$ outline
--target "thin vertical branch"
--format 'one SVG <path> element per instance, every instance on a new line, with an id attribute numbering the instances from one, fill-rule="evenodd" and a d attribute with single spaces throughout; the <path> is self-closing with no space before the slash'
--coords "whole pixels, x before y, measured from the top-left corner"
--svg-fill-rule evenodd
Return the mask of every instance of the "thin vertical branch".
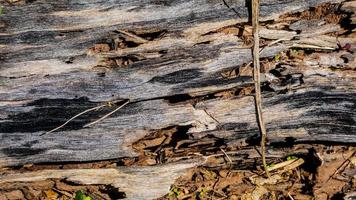
<path id="1" fill-rule="evenodd" d="M 254 40 L 253 53 L 253 68 L 254 66 L 253 73 L 255 89 L 255 105 L 258 124 L 261 134 L 261 150 L 263 166 L 267 177 L 270 177 L 270 175 L 267 168 L 266 157 L 266 141 L 267 133 L 264 122 L 262 112 L 262 99 L 261 95 L 260 74 L 259 49 L 259 7 L 260 3 L 259 0 L 252 0 L 252 18 L 253 36 Z"/>

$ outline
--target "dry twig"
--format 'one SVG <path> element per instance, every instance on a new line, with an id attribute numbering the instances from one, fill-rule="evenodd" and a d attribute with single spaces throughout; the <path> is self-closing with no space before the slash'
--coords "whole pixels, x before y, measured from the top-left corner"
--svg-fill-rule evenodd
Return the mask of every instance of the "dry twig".
<path id="1" fill-rule="evenodd" d="M 41 135 L 41 136 L 46 134 L 51 133 L 58 130 L 62 128 L 70 122 L 75 119 L 86 113 L 97 110 L 104 107 L 117 103 L 119 101 L 115 101 L 113 102 L 109 102 L 109 103 L 97 106 L 83 111 L 74 116 L 61 125 L 49 131 L 42 134 Z M 114 113 L 116 112 L 130 102 L 129 101 L 128 99 L 126 102 L 117 108 L 113 111 L 109 113 L 97 120 L 88 124 L 84 125 L 83 128 L 84 128 L 97 123 L 108 117 Z"/>
<path id="2" fill-rule="evenodd" d="M 252 0 L 252 16 L 253 36 L 254 40 L 253 53 L 253 66 L 254 68 L 253 73 L 255 88 L 255 104 L 258 124 L 260 129 L 261 135 L 261 149 L 262 159 L 264 170 L 268 178 L 270 175 L 268 171 L 266 160 L 266 148 L 265 146 L 267 134 L 262 114 L 261 95 L 260 77 L 259 48 L 259 3 L 260 5 L 259 0 Z"/>
<path id="3" fill-rule="evenodd" d="M 336 174 L 340 172 L 343 167 L 344 169 L 351 163 L 350 159 L 354 156 L 355 156 L 356 152 L 355 150 L 351 155 L 346 158 L 348 159 L 345 159 L 341 165 L 337 168 L 331 176 L 329 176 L 329 177 L 324 184 L 325 184 L 331 180 L 331 178 L 333 178 Z"/>
<path id="4" fill-rule="evenodd" d="M 97 123 L 103 120 L 119 110 L 120 109 L 126 105 L 130 102 L 128 99 L 127 101 L 117 108 L 111 112 L 102 117 L 97 120 L 87 124 L 83 126 L 83 128 L 88 127 Z"/>
<path id="5" fill-rule="evenodd" d="M 227 158 L 229 160 L 230 164 L 232 164 L 232 160 L 231 159 L 225 151 L 221 148 L 220 149 L 224 154 Z"/>
<path id="6" fill-rule="evenodd" d="M 239 17 L 241 17 L 237 11 L 237 10 L 232 7 L 224 0 L 222 0 L 225 6 L 230 9 Z"/>
<path id="7" fill-rule="evenodd" d="M 91 111 L 97 110 L 106 106 L 107 105 L 101 105 L 99 106 L 98 106 L 91 108 L 79 113 L 71 118 L 61 125 L 47 132 L 42 134 L 43 135 L 50 133 L 51 133 L 60 129 L 73 120 L 77 118 L 82 115 Z"/>

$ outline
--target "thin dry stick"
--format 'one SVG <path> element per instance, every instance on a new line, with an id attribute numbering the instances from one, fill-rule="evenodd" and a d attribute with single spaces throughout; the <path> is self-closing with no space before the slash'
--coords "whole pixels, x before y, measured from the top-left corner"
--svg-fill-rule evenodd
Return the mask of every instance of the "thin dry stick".
<path id="1" fill-rule="evenodd" d="M 225 0 L 222 0 L 225 6 L 230 9 L 239 17 L 240 17 L 240 16 L 236 9 L 232 8 Z"/>
<path id="2" fill-rule="evenodd" d="M 354 151 L 348 158 L 344 160 L 344 161 L 334 172 L 330 177 L 329 175 L 329 177 L 325 183 L 328 183 L 326 182 L 330 181 L 331 178 L 333 178 L 333 176 L 340 172 L 341 168 L 344 168 L 345 169 L 349 163 L 351 163 L 350 159 L 356 154 L 356 151 Z"/>
<path id="3" fill-rule="evenodd" d="M 288 193 L 287 193 L 290 199 L 293 200 L 295 199 L 290 195 L 289 191 Z"/>
<path id="4" fill-rule="evenodd" d="M 120 109 L 126 105 L 130 102 L 128 99 L 127 101 L 117 108 L 111 112 L 102 117 L 97 120 L 87 124 L 83 126 L 83 128 L 88 127 L 97 123 L 103 120 L 119 110 Z"/>
<path id="5" fill-rule="evenodd" d="M 266 49 L 266 48 L 278 43 L 282 41 L 288 41 L 292 39 L 287 39 L 281 38 L 283 39 L 280 39 L 273 41 L 259 50 L 259 54 L 262 54 Z M 253 63 L 254 62 L 250 62 L 243 67 L 247 67 Z"/>
<path id="6" fill-rule="evenodd" d="M 253 36 L 254 40 L 253 53 L 253 66 L 254 68 L 253 72 L 255 89 L 255 104 L 258 124 L 260 129 L 261 135 L 261 148 L 262 160 L 265 173 L 269 179 L 270 175 L 268 171 L 266 160 L 266 146 L 265 148 L 266 139 L 267 135 L 265 125 L 263 120 L 262 111 L 262 107 L 261 103 L 262 99 L 261 97 L 260 74 L 259 51 L 259 7 L 260 3 L 259 0 L 252 0 L 252 18 Z"/>
<path id="7" fill-rule="evenodd" d="M 202 163 L 202 165 L 206 164 L 209 159 L 213 157 L 225 156 L 230 154 L 231 155 L 242 153 L 239 151 L 231 151 L 225 152 L 227 151 L 221 151 L 224 153 L 220 154 L 214 154 L 206 156 L 203 156 L 200 153 L 194 153 L 194 155 L 202 156 L 204 160 Z"/>
<path id="8" fill-rule="evenodd" d="M 225 151 L 221 148 L 220 149 L 224 154 L 227 158 L 229 160 L 230 164 L 232 164 L 232 160 L 231 159 Z"/>
<path id="9" fill-rule="evenodd" d="M 61 125 L 41 135 L 44 135 L 50 133 L 51 133 L 58 130 L 63 127 L 71 121 L 88 112 L 95 110 L 97 110 L 106 106 L 107 105 L 102 105 L 98 106 L 91 108 L 79 113 L 71 118 Z"/>

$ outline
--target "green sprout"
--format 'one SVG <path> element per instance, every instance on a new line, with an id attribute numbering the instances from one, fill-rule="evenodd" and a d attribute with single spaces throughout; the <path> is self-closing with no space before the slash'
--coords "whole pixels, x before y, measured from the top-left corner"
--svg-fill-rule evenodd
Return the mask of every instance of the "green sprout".
<path id="1" fill-rule="evenodd" d="M 208 191 L 207 188 L 202 188 L 199 194 L 200 197 L 204 197 L 205 193 Z"/>
<path id="2" fill-rule="evenodd" d="M 180 192 L 177 187 L 172 187 L 170 191 L 169 192 L 169 196 L 174 196 L 172 195 L 179 196 L 180 194 Z"/>
<path id="3" fill-rule="evenodd" d="M 281 57 L 281 56 L 282 55 L 279 54 L 275 55 L 274 59 L 276 62 L 280 61 Z"/>
<path id="4" fill-rule="evenodd" d="M 85 196 L 83 192 L 81 191 L 77 191 L 75 197 L 75 199 L 73 200 L 91 200 L 93 199 L 89 196 Z"/>
<path id="5" fill-rule="evenodd" d="M 288 156 L 286 159 L 287 161 L 299 159 L 295 156 Z"/>
<path id="6" fill-rule="evenodd" d="M 275 164 L 273 163 L 270 164 L 269 165 L 268 163 L 267 168 L 271 168 L 275 166 Z"/>

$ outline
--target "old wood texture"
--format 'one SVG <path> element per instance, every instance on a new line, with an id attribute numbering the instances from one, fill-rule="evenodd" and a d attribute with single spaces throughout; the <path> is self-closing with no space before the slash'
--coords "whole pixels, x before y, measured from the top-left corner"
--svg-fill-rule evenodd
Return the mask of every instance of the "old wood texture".
<path id="1" fill-rule="evenodd" d="M 123 167 L 119 168 L 93 169 L 78 169 L 56 170 L 45 170 L 16 174 L 0 175 L 0 185 L 15 182 L 27 182 L 42 181 L 48 179 L 65 179 L 70 182 L 78 184 L 105 184 L 120 188 L 120 190 L 125 192 L 125 199 L 153 199 L 165 195 L 171 186 L 173 180 L 177 178 L 185 171 L 195 166 L 195 163 L 182 163 L 178 164 L 170 164 L 162 166 L 148 167 L 135 167 L 127 168 Z"/>
<path id="2" fill-rule="evenodd" d="M 132 1 L 128 0 L 100 1 L 68 1 L 38 0 L 22 5 L 12 5 L 4 3 L 4 14 L 0 16 L 0 167 L 13 166 L 35 163 L 79 162 L 134 157 L 140 154 L 132 147 L 137 141 L 158 131 L 175 127 L 178 133 L 195 140 L 204 140 L 211 137 L 220 139 L 227 147 L 237 145 L 247 146 L 248 152 L 243 154 L 251 154 L 253 142 L 249 142 L 258 136 L 258 132 L 253 97 L 251 93 L 252 76 L 249 64 L 252 60 L 251 47 L 243 38 L 248 31 L 249 1 L 226 1 L 238 12 L 239 17 L 220 0 Z M 350 37 L 336 38 L 332 33 L 345 30 L 340 24 L 324 21 L 320 19 L 293 21 L 291 16 L 287 22 L 281 16 L 290 13 L 296 13 L 326 3 L 342 3 L 342 0 L 317 0 L 291 1 L 267 0 L 261 2 L 261 22 L 287 23 L 287 27 L 283 29 L 273 28 L 265 23 L 260 30 L 260 38 L 270 43 L 261 50 L 261 57 L 275 62 L 262 73 L 264 114 L 270 145 L 277 143 L 337 143 L 356 144 L 356 78 L 354 54 L 356 42 L 352 28 Z M 279 54 L 291 48 L 315 50 L 295 63 L 280 61 Z M 99 123 L 84 129 L 83 126 L 102 117 L 120 105 L 120 100 L 130 100 L 129 104 Z M 84 114 L 53 133 L 44 134 L 62 124 L 75 115 L 98 105 L 108 105 L 103 108 Z M 354 3 L 347 2 L 340 7 L 353 21 Z M 15 179 L 14 177 L 0 177 L 0 181 Z M 71 172 L 58 171 L 61 177 Z M 152 172 L 162 169 L 151 167 Z M 281 157 L 286 154 L 280 153 L 275 157 Z M 41 177 L 45 171 L 35 175 Z M 267 152 L 270 159 L 273 153 Z M 176 146 L 184 142 L 178 141 Z"/>
<path id="3" fill-rule="evenodd" d="M 152 131 L 172 126 L 191 125 L 190 133 L 217 132 L 225 130 L 231 133 L 231 137 L 240 138 L 251 136 L 257 133 L 252 97 L 213 98 L 193 104 L 188 102 L 173 103 L 182 99 L 213 94 L 227 89 L 251 86 L 251 76 L 243 75 L 228 79 L 221 74 L 232 69 L 242 67 L 251 61 L 251 51 L 236 34 L 224 34 L 224 28 L 247 21 L 247 9 L 244 3 L 236 2 L 232 5 L 241 10 L 241 19 L 217 1 L 179 1 L 169 4 L 154 2 L 101 2 L 66 4 L 52 1 L 36 2 L 21 6 L 5 6 L 5 14 L 0 18 L 3 23 L 1 38 L 1 80 L 0 95 L 1 111 L 0 132 L 1 138 L 0 165 L 5 166 L 29 163 L 107 159 L 137 155 L 129 146 Z M 305 61 L 305 65 L 284 70 L 285 80 L 272 84 L 275 91 L 264 93 L 264 113 L 271 140 L 291 137 L 301 141 L 324 141 L 348 143 L 355 143 L 355 77 L 353 71 L 347 72 L 334 71 L 324 67 L 311 67 L 311 61 Z M 303 32 L 299 35 L 294 31 L 288 31 L 287 37 L 300 37 L 298 41 L 287 41 L 264 48 L 262 57 L 271 57 L 291 46 L 304 46 L 331 49 L 337 48 L 336 38 L 322 34 L 334 31 L 339 26 L 335 24 L 333 30 L 324 29 L 308 34 Z M 113 115 L 93 127 L 81 128 L 85 125 L 114 109 L 109 107 L 83 115 L 57 132 L 41 135 L 82 111 L 106 102 L 119 99 L 128 99 L 132 102 Z M 301 4 L 288 1 L 266 2 L 261 5 L 261 20 L 277 19 L 279 15 L 289 12 L 294 12 L 329 1 L 310 1 Z M 114 45 L 113 40 L 122 42 L 116 45 L 125 45 L 107 52 L 96 53 L 94 57 L 88 56 L 88 49 L 99 43 Z M 128 66 L 111 65 L 100 62 L 108 58 L 129 62 Z M 279 31 L 261 30 L 262 38 L 272 38 Z M 291 26 L 295 31 L 304 27 L 297 24 Z M 346 65 L 339 56 L 337 62 L 342 65 Z M 355 44 L 352 37 L 346 41 Z M 286 88 L 289 92 L 279 93 Z M 315 66 L 321 61 L 315 60 Z M 321 42 L 314 42 L 318 37 Z"/>

